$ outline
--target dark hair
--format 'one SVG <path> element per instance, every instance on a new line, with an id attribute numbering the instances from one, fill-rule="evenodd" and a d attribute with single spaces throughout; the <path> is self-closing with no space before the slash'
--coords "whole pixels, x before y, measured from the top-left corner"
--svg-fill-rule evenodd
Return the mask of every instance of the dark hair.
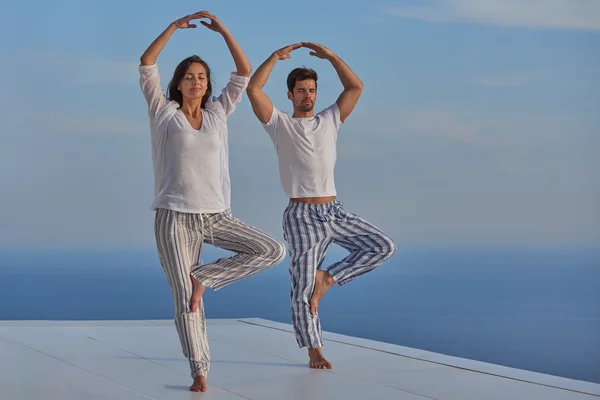
<path id="1" fill-rule="evenodd" d="M 198 63 L 204 66 L 206 70 L 207 84 L 207 90 L 201 101 L 201 107 L 204 108 L 205 104 L 210 98 L 212 94 L 211 71 L 207 63 L 198 56 L 196 54 L 181 61 L 174 71 L 173 77 L 170 82 L 168 87 L 167 96 L 168 100 L 176 101 L 182 107 L 183 98 L 180 90 L 177 89 L 188 69 L 193 63 Z"/>
<path id="2" fill-rule="evenodd" d="M 315 81 L 315 88 L 317 87 L 317 83 L 318 77 L 317 72 L 312 69 L 305 67 L 300 67 L 291 71 L 287 79 L 287 85 L 289 92 L 293 92 L 295 85 L 296 81 L 301 81 L 311 79 Z"/>

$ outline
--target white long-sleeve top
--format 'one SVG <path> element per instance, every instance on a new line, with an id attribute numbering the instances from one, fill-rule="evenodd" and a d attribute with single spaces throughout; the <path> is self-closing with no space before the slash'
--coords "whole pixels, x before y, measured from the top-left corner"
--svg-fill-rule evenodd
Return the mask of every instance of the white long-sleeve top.
<path id="1" fill-rule="evenodd" d="M 148 113 L 150 121 L 152 156 L 154 171 L 154 199 L 151 209 L 161 208 L 190 213 L 217 213 L 230 209 L 230 184 L 228 154 L 228 138 L 227 119 L 240 101 L 250 78 L 232 74 L 220 96 L 209 99 L 202 111 L 202 126 L 198 131 L 192 127 L 177 102 L 168 100 L 160 86 L 159 68 L 155 65 L 139 67 L 141 88 L 148 105 Z"/>

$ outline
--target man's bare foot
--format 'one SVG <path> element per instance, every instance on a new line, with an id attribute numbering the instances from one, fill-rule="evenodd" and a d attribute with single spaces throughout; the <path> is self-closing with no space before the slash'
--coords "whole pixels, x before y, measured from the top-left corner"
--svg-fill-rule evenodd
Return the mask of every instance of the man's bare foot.
<path id="1" fill-rule="evenodd" d="M 198 306 L 203 294 L 205 290 L 205 286 L 197 281 L 194 277 L 190 276 L 191 280 L 192 280 L 193 292 L 192 294 L 191 301 L 190 309 L 192 313 L 197 311 Z"/>
<path id="2" fill-rule="evenodd" d="M 194 378 L 194 381 L 191 387 L 190 386 L 190 391 L 197 392 L 206 392 L 207 390 L 206 376 L 198 376 Z"/>
<path id="3" fill-rule="evenodd" d="M 309 356 L 309 367 L 315 369 L 333 369 L 332 365 L 324 358 L 321 348 L 317 348 L 308 350 Z"/>
<path id="4" fill-rule="evenodd" d="M 318 308 L 318 304 L 320 300 L 328 289 L 335 283 L 330 275 L 327 271 L 317 270 L 315 278 L 315 284 L 312 296 L 309 302 L 310 306 L 310 311 L 312 315 L 316 315 Z"/>

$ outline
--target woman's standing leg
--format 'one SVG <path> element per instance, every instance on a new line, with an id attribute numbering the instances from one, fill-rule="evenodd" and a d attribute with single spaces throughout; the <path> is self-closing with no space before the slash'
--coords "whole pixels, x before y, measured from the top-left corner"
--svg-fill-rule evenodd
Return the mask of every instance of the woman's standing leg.
<path id="1" fill-rule="evenodd" d="M 203 391 L 206 390 L 205 378 L 210 368 L 210 355 L 207 337 L 206 322 L 202 300 L 195 313 L 190 311 L 190 302 L 192 294 L 192 282 L 190 274 L 192 267 L 197 265 L 203 239 L 201 215 L 197 214 L 182 213 L 170 210 L 158 209 L 156 213 L 155 226 L 155 233 L 159 257 L 172 291 L 175 311 L 175 324 L 178 332 L 184 355 L 189 359 L 191 374 L 194 379 L 194 385 L 200 384 L 200 377 L 204 377 Z"/>

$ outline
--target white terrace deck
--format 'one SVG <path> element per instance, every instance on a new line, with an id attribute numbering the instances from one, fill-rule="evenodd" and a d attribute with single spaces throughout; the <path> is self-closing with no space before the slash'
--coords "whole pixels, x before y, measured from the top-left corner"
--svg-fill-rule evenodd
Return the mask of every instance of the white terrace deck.
<path id="1" fill-rule="evenodd" d="M 452 400 L 530 400 L 591 400 L 600 398 L 600 385 L 535 373 L 452 357 L 405 347 L 329 333 L 325 334 L 327 356 L 335 366 L 333 371 L 317 371 L 308 369 L 306 352 L 297 348 L 290 325 L 260 319 L 210 320 L 208 325 L 212 359 L 208 393 L 192 393 L 187 390 L 191 381 L 187 362 L 183 357 L 172 321 L 8 321 L 0 322 L 0 400 L 38 399 L 53 400 L 88 399 L 238 399 L 284 400 L 288 399 L 313 400 L 323 399 L 412 400 L 429 399 Z"/>

